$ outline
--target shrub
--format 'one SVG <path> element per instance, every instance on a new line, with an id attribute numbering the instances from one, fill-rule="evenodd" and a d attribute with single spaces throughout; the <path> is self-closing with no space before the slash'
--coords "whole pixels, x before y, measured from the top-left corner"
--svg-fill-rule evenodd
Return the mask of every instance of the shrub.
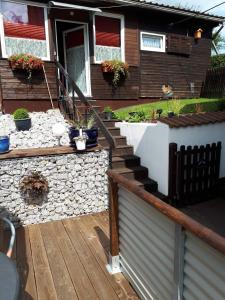
<path id="1" fill-rule="evenodd" d="M 108 113 L 112 112 L 112 108 L 108 106 L 104 108 L 103 112 Z"/>
<path id="2" fill-rule="evenodd" d="M 126 118 L 126 121 L 132 123 L 137 123 L 142 122 L 146 120 L 146 116 L 144 112 L 142 111 L 138 112 L 131 112 L 129 113 L 129 117 Z"/>
<path id="3" fill-rule="evenodd" d="M 215 55 L 211 57 L 211 67 L 215 68 L 220 67 L 224 67 L 225 65 L 225 54 L 221 54 L 219 55 Z"/>
<path id="4" fill-rule="evenodd" d="M 27 119 L 29 118 L 29 114 L 27 109 L 24 108 L 20 108 L 16 110 L 13 114 L 14 120 L 18 120 Z"/>

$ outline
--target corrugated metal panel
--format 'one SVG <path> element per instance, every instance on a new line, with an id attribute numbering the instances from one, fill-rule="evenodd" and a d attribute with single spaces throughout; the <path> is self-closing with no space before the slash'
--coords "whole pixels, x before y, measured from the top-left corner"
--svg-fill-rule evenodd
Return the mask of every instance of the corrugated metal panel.
<path id="1" fill-rule="evenodd" d="M 142 299 L 157 299 L 164 300 L 172 299 L 174 288 L 173 278 L 174 268 L 174 252 L 175 230 L 175 224 L 166 217 L 160 213 L 154 208 L 123 188 L 119 188 L 119 224 L 120 246 L 120 252 L 121 264 L 124 272 L 136 289 Z"/>
<path id="2" fill-rule="evenodd" d="M 205 243 L 198 238 L 187 232 L 185 244 L 184 269 L 184 277 L 183 298 L 189 300 L 196 299 L 225 300 L 225 258 L 222 254 L 215 250 Z"/>

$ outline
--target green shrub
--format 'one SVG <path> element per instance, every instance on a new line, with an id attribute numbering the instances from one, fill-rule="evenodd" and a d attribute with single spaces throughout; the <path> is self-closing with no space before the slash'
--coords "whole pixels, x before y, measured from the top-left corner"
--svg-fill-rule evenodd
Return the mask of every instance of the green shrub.
<path id="1" fill-rule="evenodd" d="M 225 65 L 225 54 L 221 54 L 219 55 L 215 55 L 211 57 L 211 67 L 215 68 L 220 67 L 224 67 Z"/>
<path id="2" fill-rule="evenodd" d="M 112 108 L 108 106 L 104 108 L 103 112 L 107 113 L 112 112 Z"/>
<path id="3" fill-rule="evenodd" d="M 129 117 L 126 118 L 126 120 L 127 122 L 136 123 L 142 122 L 146 120 L 146 114 L 142 111 L 138 112 L 131 112 L 129 113 Z"/>
<path id="4" fill-rule="evenodd" d="M 23 108 L 20 108 L 16 110 L 13 114 L 14 120 L 28 119 L 29 118 L 29 114 L 27 109 Z"/>

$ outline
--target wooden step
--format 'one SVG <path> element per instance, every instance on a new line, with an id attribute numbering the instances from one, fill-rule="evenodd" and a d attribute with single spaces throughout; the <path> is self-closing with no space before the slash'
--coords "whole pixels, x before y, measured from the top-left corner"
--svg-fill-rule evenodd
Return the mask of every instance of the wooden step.
<path id="1" fill-rule="evenodd" d="M 107 128 L 110 127 L 115 127 L 115 123 L 121 122 L 121 120 L 115 120 L 117 119 L 113 120 L 106 120 L 104 119 L 102 120 L 105 125 Z"/>
<path id="2" fill-rule="evenodd" d="M 149 178 L 145 178 L 145 179 L 136 180 L 132 180 L 132 182 L 140 187 L 145 189 L 147 191 L 151 193 L 157 193 L 158 187 L 158 183 L 153 180 Z"/>
<path id="3" fill-rule="evenodd" d="M 112 159 L 112 167 L 113 169 L 122 168 L 127 168 L 136 166 L 140 165 L 140 158 L 138 156 L 134 155 L 127 155 L 123 156 L 114 156 Z"/>
<path id="4" fill-rule="evenodd" d="M 124 145 L 117 145 L 116 149 L 114 149 L 112 155 L 114 156 L 112 157 L 118 156 L 133 155 L 133 148 L 132 146 Z M 104 147 L 104 149 L 109 150 L 109 149 L 108 145 L 107 147 Z"/>
<path id="5" fill-rule="evenodd" d="M 115 127 L 108 127 L 109 132 L 113 135 L 111 136 L 119 136 L 120 134 L 120 129 Z M 99 137 L 103 137 L 104 136 L 102 132 L 101 131 L 100 129 L 99 132 Z"/>
<path id="6" fill-rule="evenodd" d="M 123 168 L 118 168 L 113 170 L 121 175 L 122 175 L 128 179 L 136 180 L 141 179 L 148 178 L 148 169 L 145 167 L 139 166 L 135 166 L 137 167 Z"/>
<path id="7" fill-rule="evenodd" d="M 116 136 L 114 137 L 116 141 L 117 146 L 118 145 L 127 145 L 126 137 L 122 136 Z M 104 147 L 106 146 L 107 147 L 109 145 L 105 137 L 99 137 L 98 140 L 99 144 Z"/>

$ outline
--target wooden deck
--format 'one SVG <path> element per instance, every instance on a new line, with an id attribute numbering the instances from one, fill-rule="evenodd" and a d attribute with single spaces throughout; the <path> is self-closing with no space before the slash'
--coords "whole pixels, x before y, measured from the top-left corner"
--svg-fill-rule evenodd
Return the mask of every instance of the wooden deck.
<path id="1" fill-rule="evenodd" d="M 126 279 L 121 274 L 111 275 L 107 272 L 106 267 L 108 256 L 109 244 L 108 217 L 107 213 L 97 214 L 42 224 L 28 226 L 17 230 L 17 235 L 13 257 L 16 261 L 22 282 L 21 299 L 31 300 L 32 299 L 46 300 L 55 299 L 70 300 L 77 299 L 87 300 L 100 299 L 110 300 L 117 299 L 139 299 Z M 6 235 L 5 241 L 8 239 Z"/>

